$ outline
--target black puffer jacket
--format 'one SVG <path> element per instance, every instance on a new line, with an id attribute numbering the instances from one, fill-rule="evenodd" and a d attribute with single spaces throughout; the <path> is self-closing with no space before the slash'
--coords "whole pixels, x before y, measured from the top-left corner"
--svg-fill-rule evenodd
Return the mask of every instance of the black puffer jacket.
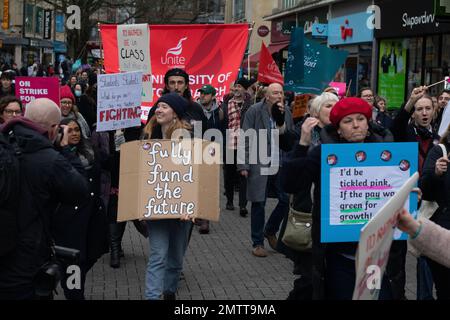
<path id="1" fill-rule="evenodd" d="M 21 200 L 18 207 L 18 213 L 19 241 L 15 250 L 0 261 L 0 294 L 7 294 L 10 289 L 25 291 L 33 290 L 32 281 L 39 268 L 49 257 L 49 242 L 46 236 L 44 225 L 50 230 L 50 217 L 61 201 L 70 204 L 75 204 L 87 194 L 87 186 L 83 173 L 83 169 L 80 162 L 72 162 L 74 166 L 60 153 L 56 151 L 46 135 L 46 131 L 32 122 L 24 118 L 18 118 L 9 122 L 1 131 L 6 132 L 13 130 L 23 154 L 20 167 L 21 173 Z"/>

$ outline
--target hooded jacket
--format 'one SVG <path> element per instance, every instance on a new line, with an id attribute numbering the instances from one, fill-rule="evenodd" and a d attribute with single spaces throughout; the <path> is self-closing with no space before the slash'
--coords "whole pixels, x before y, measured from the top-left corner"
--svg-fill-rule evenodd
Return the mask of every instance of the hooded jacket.
<path id="1" fill-rule="evenodd" d="M 8 296 L 8 292 L 24 292 L 33 290 L 33 278 L 41 266 L 48 260 L 50 252 L 49 240 L 50 218 L 60 202 L 74 204 L 87 193 L 87 187 L 81 163 L 74 157 L 68 156 L 70 160 L 54 149 L 53 145 L 47 136 L 47 131 L 33 122 L 25 118 L 19 117 L 10 121 L 0 129 L 4 133 L 13 132 L 22 153 L 20 160 L 20 172 L 21 200 L 18 204 L 17 215 L 17 220 L 19 232 L 18 246 L 11 253 L 0 260 L 0 296 Z M 9 298 L 15 299 L 14 295 Z"/>

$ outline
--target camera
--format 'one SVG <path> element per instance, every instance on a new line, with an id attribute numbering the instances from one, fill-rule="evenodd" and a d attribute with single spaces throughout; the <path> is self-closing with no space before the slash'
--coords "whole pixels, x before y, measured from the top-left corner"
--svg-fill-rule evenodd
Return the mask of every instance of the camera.
<path id="1" fill-rule="evenodd" d="M 39 270 L 34 279 L 35 294 L 39 297 L 48 297 L 52 295 L 61 280 L 68 265 L 79 264 L 79 259 L 80 251 L 75 249 L 58 246 L 54 246 L 54 250 L 55 254 L 51 257 L 49 261 L 42 265 Z"/>

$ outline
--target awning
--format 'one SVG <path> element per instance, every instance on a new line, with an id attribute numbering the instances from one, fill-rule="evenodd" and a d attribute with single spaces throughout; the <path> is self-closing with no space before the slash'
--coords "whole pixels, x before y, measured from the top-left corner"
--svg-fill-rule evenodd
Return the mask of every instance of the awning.
<path id="1" fill-rule="evenodd" d="M 272 43 L 267 47 L 270 53 L 271 54 L 275 53 L 288 46 L 289 44 L 289 42 L 282 42 L 280 43 Z M 252 67 L 256 67 L 256 65 L 259 61 L 260 53 L 260 51 L 250 56 L 250 66 Z M 244 67 L 247 66 L 247 58 L 245 58 L 243 63 Z"/>

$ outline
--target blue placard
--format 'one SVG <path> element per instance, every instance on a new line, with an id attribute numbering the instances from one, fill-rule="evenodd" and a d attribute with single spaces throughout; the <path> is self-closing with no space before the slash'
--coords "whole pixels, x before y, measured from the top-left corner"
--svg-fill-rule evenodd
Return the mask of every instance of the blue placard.
<path id="1" fill-rule="evenodd" d="M 321 242 L 325 243 L 336 242 L 358 242 L 361 229 L 402 185 L 411 176 L 418 170 L 418 143 L 413 143 L 369 143 L 347 144 L 323 144 L 321 155 Z M 409 198 L 409 211 L 413 213 L 417 210 L 417 195 L 413 192 Z M 408 236 L 398 231 L 394 234 L 395 239 L 405 240 Z"/>
<path id="2" fill-rule="evenodd" d="M 369 21 L 373 13 L 361 12 L 363 13 L 359 13 L 336 18 L 329 20 L 328 29 L 328 45 L 337 45 L 359 43 L 372 42 L 373 38 L 373 30 L 367 26 L 368 19 Z"/>
<path id="3" fill-rule="evenodd" d="M 328 24 L 326 24 L 314 23 L 312 26 L 312 37 L 321 38 L 327 38 L 328 36 Z"/>

